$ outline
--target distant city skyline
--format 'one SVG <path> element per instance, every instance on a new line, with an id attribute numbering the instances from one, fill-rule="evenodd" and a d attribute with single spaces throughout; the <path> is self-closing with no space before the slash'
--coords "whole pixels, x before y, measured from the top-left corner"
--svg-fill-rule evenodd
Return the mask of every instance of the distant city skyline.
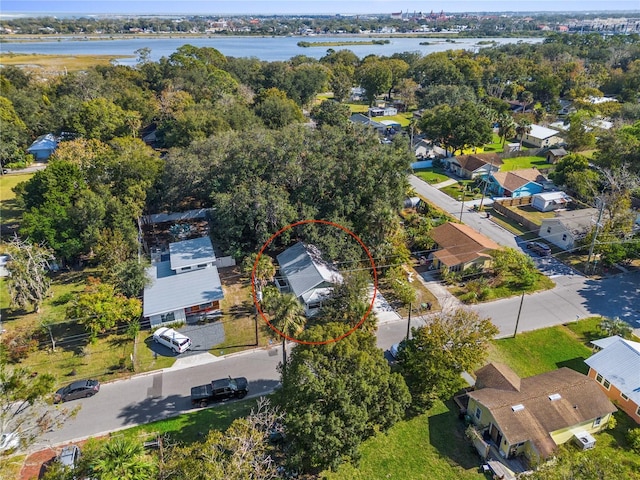
<path id="1" fill-rule="evenodd" d="M 190 14 L 209 15 L 265 15 L 280 14 L 284 15 L 311 14 L 389 14 L 393 12 L 407 12 L 420 11 L 424 13 L 445 11 L 450 13 L 461 12 L 571 12 L 640 11 L 640 0 L 611 0 L 605 2 L 601 0 L 538 0 L 532 3 L 509 0 L 455 0 L 433 1 L 411 0 L 349 0 L 345 1 L 263 0 L 240 1 L 190 0 L 179 1 L 155 0 L 139 0 L 135 1 L 113 0 L 94 1 L 66 0 L 2 0 L 0 7 L 0 16 L 15 16 L 19 14 L 34 16 L 41 14 L 66 16 L 111 15 L 127 14 L 132 15 L 186 15 Z"/>

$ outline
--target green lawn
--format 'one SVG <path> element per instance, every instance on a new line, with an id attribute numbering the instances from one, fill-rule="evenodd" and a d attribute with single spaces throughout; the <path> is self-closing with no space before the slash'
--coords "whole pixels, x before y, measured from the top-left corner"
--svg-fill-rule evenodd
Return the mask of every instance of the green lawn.
<path id="1" fill-rule="evenodd" d="M 137 438 L 144 441 L 159 435 L 169 434 L 173 440 L 188 443 L 202 440 L 210 430 L 226 430 L 235 419 L 247 416 L 256 405 L 256 399 L 247 399 L 245 400 L 217 404 L 210 408 L 199 409 L 193 412 L 135 427 L 119 432 L 128 438 Z"/>
<path id="2" fill-rule="evenodd" d="M 33 175 L 33 173 L 26 173 L 24 174 L 13 174 L 0 176 L 0 218 L 4 225 L 10 225 L 17 224 L 21 218 L 22 212 L 19 208 L 15 200 L 15 195 L 12 189 L 19 183 L 29 180 Z"/>
<path id="3" fill-rule="evenodd" d="M 385 434 L 379 434 L 365 442 L 360 449 L 362 457 L 358 467 L 346 463 L 338 468 L 337 472 L 323 472 L 322 478 L 334 480 L 410 479 L 414 480 L 487 479 L 478 470 L 481 460 L 464 436 L 464 426 L 457 416 L 457 411 L 452 401 L 445 404 L 438 402 L 427 414 L 418 416 L 410 420 L 399 422 Z"/>
<path id="4" fill-rule="evenodd" d="M 484 145 L 481 149 L 478 149 L 478 152 L 493 152 L 502 153 L 503 149 L 502 140 L 497 134 L 493 133 L 492 136 L 492 142 Z"/>
<path id="5" fill-rule="evenodd" d="M 443 182 L 452 178 L 443 173 L 443 170 L 439 169 L 422 169 L 418 170 L 415 170 L 414 173 L 417 177 L 430 184 L 435 184 Z"/>
<path id="6" fill-rule="evenodd" d="M 532 156 L 526 156 L 522 157 L 518 157 L 510 158 L 503 159 L 503 164 L 500 170 L 505 171 L 516 170 L 530 168 L 546 169 L 550 167 L 550 165 L 544 157 Z"/>
<path id="7" fill-rule="evenodd" d="M 587 340 L 566 326 L 563 325 L 529 332 L 520 333 L 514 338 L 501 339 L 492 341 L 489 360 L 508 364 L 520 377 L 528 377 L 565 366 L 585 374 L 589 370 L 584 362 L 593 352 L 586 344 Z M 584 325 L 584 329 L 590 331 L 595 330 L 600 318 L 576 322 Z"/>

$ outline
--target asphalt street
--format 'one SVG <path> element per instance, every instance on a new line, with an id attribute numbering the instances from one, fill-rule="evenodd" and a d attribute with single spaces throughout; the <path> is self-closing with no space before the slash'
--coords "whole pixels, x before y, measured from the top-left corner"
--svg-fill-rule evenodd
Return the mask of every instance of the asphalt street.
<path id="1" fill-rule="evenodd" d="M 246 376 L 250 383 L 250 396 L 257 396 L 269 392 L 278 385 L 279 377 L 277 370 L 282 354 L 280 344 L 271 347 L 220 357 L 204 353 L 180 358 L 172 368 L 102 385 L 101 391 L 94 397 L 74 402 L 68 406 L 81 405 L 79 413 L 59 430 L 49 432 L 33 449 L 69 442 L 165 418 L 191 410 L 189 398 L 190 388 L 226 376 Z M 539 267 L 556 282 L 556 287 L 548 291 L 477 305 L 470 308 L 491 319 L 500 329 L 500 337 L 513 336 L 521 300 L 522 306 L 517 332 L 542 328 L 596 315 L 625 318 L 635 329 L 640 329 L 640 272 L 622 274 L 599 280 L 586 278 L 551 257 L 543 258 L 534 257 Z M 463 220 L 498 243 L 516 248 L 518 244 L 513 235 L 477 213 L 463 210 Z M 388 347 L 406 337 L 408 320 L 391 316 L 380 323 L 376 342 L 389 358 Z M 462 205 L 431 186 L 413 176 L 409 179 L 417 192 L 453 214 L 459 213 Z M 442 305 L 447 305 L 446 290 L 433 284 L 434 291 Z M 422 325 L 429 318 L 414 315 L 411 320 L 412 327 Z M 434 280 L 426 274 L 425 282 Z"/>

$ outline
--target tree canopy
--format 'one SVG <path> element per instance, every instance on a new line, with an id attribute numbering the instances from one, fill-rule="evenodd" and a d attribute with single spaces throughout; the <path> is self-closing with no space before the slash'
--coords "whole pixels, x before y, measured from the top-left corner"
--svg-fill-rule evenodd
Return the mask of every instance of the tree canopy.
<path id="1" fill-rule="evenodd" d="M 465 384 L 461 376 L 461 372 L 470 372 L 483 363 L 488 354 L 488 342 L 498 333 L 498 329 L 487 319 L 483 319 L 475 312 L 463 309 L 459 309 L 452 312 L 438 314 L 424 326 L 412 329 L 410 339 L 405 341 L 398 355 L 400 370 L 405 378 L 413 399 L 411 407 L 419 411 L 429 409 L 437 399 L 447 399 Z"/>
<path id="2" fill-rule="evenodd" d="M 386 430 L 403 417 L 405 409 L 411 400 L 401 375 L 392 372 L 382 352 L 377 348 L 374 335 L 357 329 L 353 334 L 337 342 L 323 345 L 298 345 L 294 348 L 286 369 L 282 371 L 282 388 L 278 393 L 279 402 L 285 413 L 285 422 L 288 444 L 288 455 L 291 465 L 306 472 L 315 472 L 328 467 L 337 467 L 342 461 L 357 460 L 359 443 L 378 432 Z M 317 341 L 328 336 L 335 338 L 347 331 L 349 327 L 342 324 L 329 324 L 322 327 L 314 327 L 303 333 L 306 341 Z"/>

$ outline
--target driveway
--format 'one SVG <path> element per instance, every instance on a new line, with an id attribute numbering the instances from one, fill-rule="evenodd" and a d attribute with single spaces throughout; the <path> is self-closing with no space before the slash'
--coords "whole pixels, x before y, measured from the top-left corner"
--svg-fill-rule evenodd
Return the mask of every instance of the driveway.
<path id="1" fill-rule="evenodd" d="M 225 338 L 224 327 L 221 320 L 218 320 L 203 324 L 188 324 L 182 327 L 175 329 L 190 338 L 192 342 L 192 346 L 190 350 L 181 354 L 180 358 L 190 356 L 207 352 L 216 345 L 224 342 Z M 171 349 L 155 342 L 151 342 L 150 347 L 157 355 L 173 357 L 177 355 Z"/>

